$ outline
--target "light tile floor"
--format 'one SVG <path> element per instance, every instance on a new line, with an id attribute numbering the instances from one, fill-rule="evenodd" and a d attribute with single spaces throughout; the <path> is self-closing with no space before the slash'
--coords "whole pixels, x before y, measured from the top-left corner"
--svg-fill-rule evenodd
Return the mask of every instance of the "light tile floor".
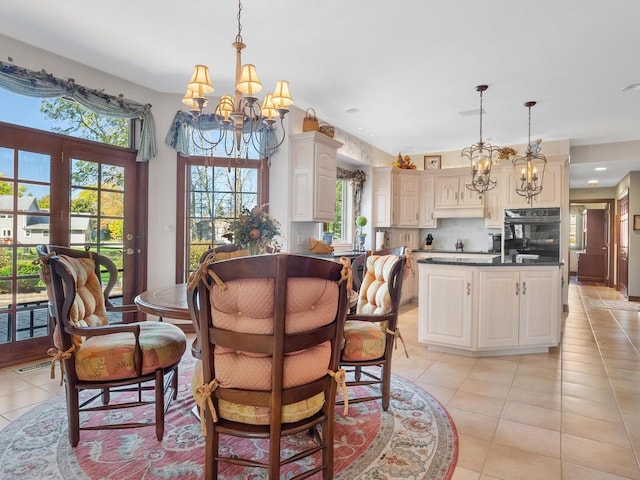
<path id="1" fill-rule="evenodd" d="M 433 352 L 417 342 L 418 310 L 415 305 L 407 305 L 401 319 L 401 327 L 411 358 L 405 358 L 400 349 L 394 355 L 393 372 L 411 380 L 428 391 L 446 406 L 457 427 L 460 445 L 458 463 L 452 480 L 593 480 L 640 479 L 640 313 L 631 311 L 586 308 L 582 298 L 622 299 L 619 293 L 609 288 L 573 282 L 570 286 L 569 313 L 564 314 L 564 329 L 561 346 L 546 354 L 475 358 Z"/>
<path id="2" fill-rule="evenodd" d="M 457 427 L 460 445 L 458 463 L 452 480 L 597 480 L 640 479 L 640 314 L 631 311 L 585 308 L 582 298 L 621 299 L 616 291 L 601 286 L 571 283 L 569 298 L 570 313 L 566 314 L 561 346 L 548 354 L 500 357 L 476 358 L 433 352 L 417 342 L 418 309 L 414 303 L 404 307 L 400 323 L 411 358 L 406 359 L 399 347 L 393 362 L 393 372 L 413 381 L 427 390 L 446 406 Z M 0 428 L 41 403 L 64 392 L 56 380 L 50 380 L 48 368 L 20 374 L 13 367 L 0 370 Z"/>

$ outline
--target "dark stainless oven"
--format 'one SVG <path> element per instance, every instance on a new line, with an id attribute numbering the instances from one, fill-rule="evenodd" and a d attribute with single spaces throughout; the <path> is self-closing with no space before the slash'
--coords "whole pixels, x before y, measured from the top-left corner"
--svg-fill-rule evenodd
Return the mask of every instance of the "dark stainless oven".
<path id="1" fill-rule="evenodd" d="M 542 209 L 535 208 L 531 209 L 506 209 L 504 224 L 504 249 L 505 255 L 531 255 L 542 261 L 559 261 L 560 257 L 560 208 L 552 208 Z"/>

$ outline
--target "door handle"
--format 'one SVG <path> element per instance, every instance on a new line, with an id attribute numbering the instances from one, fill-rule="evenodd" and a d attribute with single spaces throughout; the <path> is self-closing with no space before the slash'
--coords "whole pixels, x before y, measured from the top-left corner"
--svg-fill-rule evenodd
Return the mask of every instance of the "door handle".
<path id="1" fill-rule="evenodd" d="M 526 282 L 522 282 L 522 295 L 526 295 Z"/>
<path id="2" fill-rule="evenodd" d="M 519 282 L 516 282 L 515 286 L 516 288 L 515 287 L 515 292 L 516 296 L 518 296 L 520 291 L 519 284 Z"/>

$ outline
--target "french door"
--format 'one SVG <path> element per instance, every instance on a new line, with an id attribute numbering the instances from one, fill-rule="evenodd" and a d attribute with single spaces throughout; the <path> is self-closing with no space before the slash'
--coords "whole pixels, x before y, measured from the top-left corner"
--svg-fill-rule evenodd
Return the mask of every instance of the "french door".
<path id="1" fill-rule="evenodd" d="M 52 347 L 52 330 L 48 317 L 46 288 L 39 276 L 39 267 L 32 262 L 37 258 L 35 248 L 39 243 L 83 248 L 88 245 L 91 250 L 110 257 L 119 268 L 119 282 L 113 292 L 113 303 L 131 303 L 136 294 L 145 289 L 147 194 L 147 164 L 136 163 L 134 151 L 51 133 L 0 123 L 0 367 L 45 357 L 47 348 Z M 130 318 L 121 318 L 114 321 L 126 321 Z"/>

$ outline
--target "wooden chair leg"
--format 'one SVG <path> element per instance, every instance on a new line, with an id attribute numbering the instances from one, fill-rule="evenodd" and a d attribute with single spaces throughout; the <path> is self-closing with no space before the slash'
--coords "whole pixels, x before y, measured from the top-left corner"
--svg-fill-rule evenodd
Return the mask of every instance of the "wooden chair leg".
<path id="1" fill-rule="evenodd" d="M 269 442 L 269 479 L 280 479 L 280 438 L 281 438 L 279 429 L 276 429 L 272 424 Z"/>
<path id="2" fill-rule="evenodd" d="M 323 480 L 333 480 L 334 464 L 334 424 L 333 420 L 334 416 L 333 409 L 330 409 L 330 413 L 322 425 L 322 439 L 324 447 L 322 459 L 323 463 L 326 467 L 323 471 Z"/>
<path id="3" fill-rule="evenodd" d="M 108 388 L 104 388 L 102 392 L 102 404 L 104 405 L 108 405 L 110 401 L 110 389 Z"/>
<path id="4" fill-rule="evenodd" d="M 67 405 L 67 410 L 69 425 L 69 440 L 72 447 L 76 447 L 79 442 L 80 429 L 79 408 L 79 391 L 67 384 L 65 388 L 66 389 Z"/>
<path id="5" fill-rule="evenodd" d="M 177 397 L 178 391 L 178 386 L 179 368 L 177 365 L 173 371 L 172 386 L 173 390 L 173 394 L 172 398 L 174 401 Z"/>
<path id="6" fill-rule="evenodd" d="M 214 480 L 218 478 L 218 462 L 216 459 L 218 455 L 219 443 L 219 435 L 217 431 L 210 431 L 208 423 L 207 430 L 207 440 L 205 443 L 205 480 Z"/>
<path id="7" fill-rule="evenodd" d="M 388 410 L 390 403 L 390 386 L 391 372 L 390 365 L 386 362 L 381 365 L 382 382 L 380 386 L 382 395 L 382 407 L 384 411 Z"/>
<path id="8" fill-rule="evenodd" d="M 155 394 L 156 432 L 157 440 L 162 442 L 164 431 L 164 382 L 164 375 L 162 369 L 155 370 Z"/>

